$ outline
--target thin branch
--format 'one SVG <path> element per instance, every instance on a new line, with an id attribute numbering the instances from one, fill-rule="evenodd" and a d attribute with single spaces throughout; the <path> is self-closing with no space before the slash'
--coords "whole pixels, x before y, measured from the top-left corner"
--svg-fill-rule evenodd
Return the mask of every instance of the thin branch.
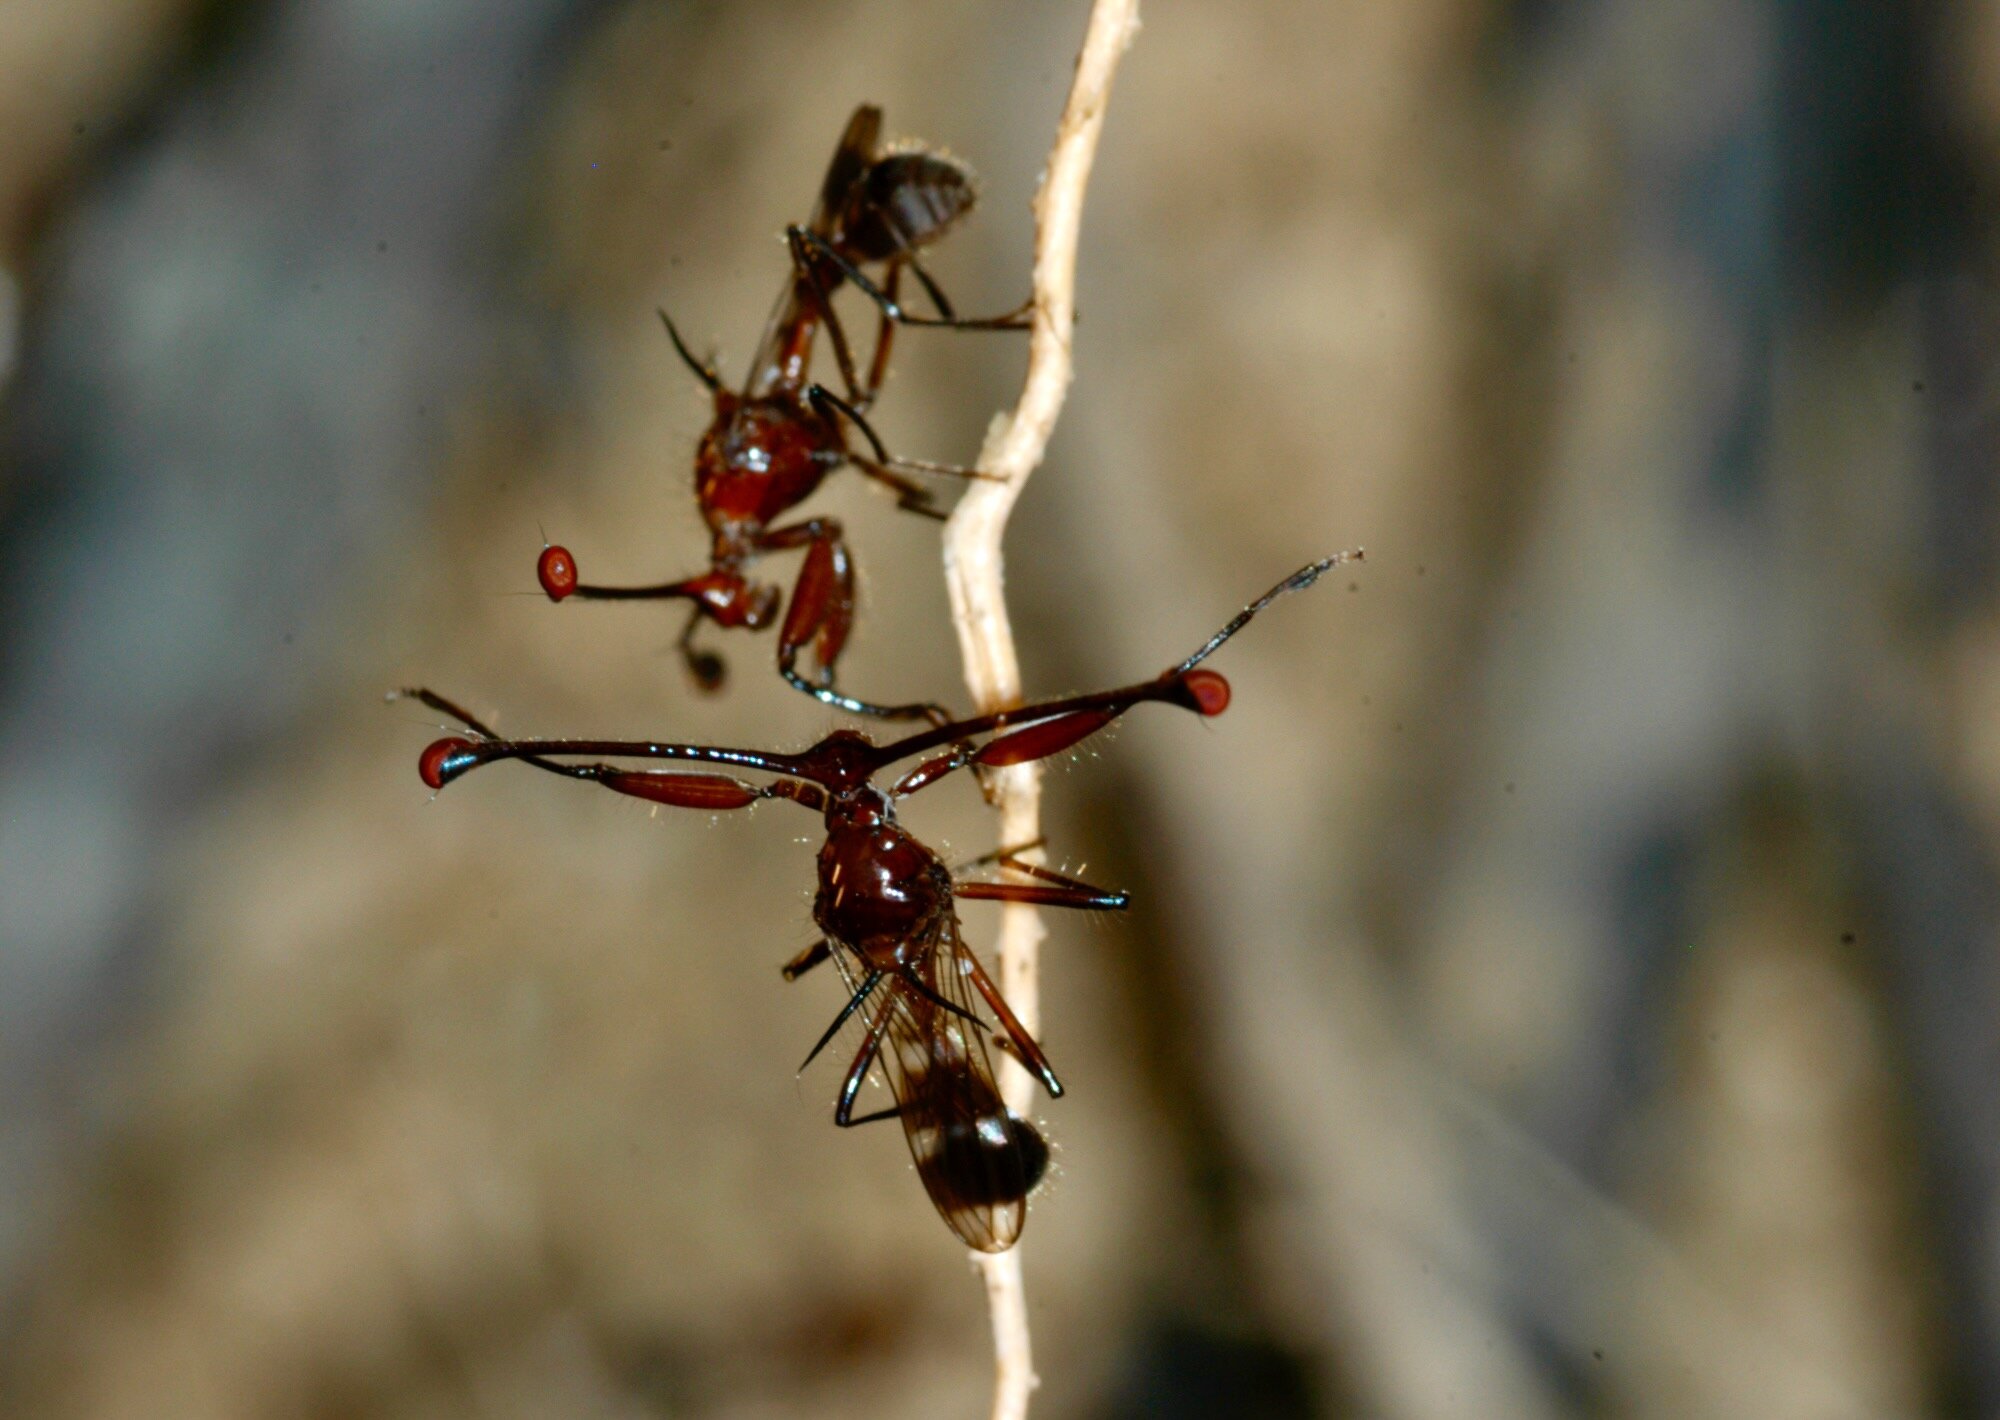
<path id="1" fill-rule="evenodd" d="M 1021 702 L 1020 670 L 1004 596 L 1003 536 L 1009 516 L 1027 480 L 1042 460 L 1071 383 L 1076 253 L 1086 190 L 1116 66 L 1138 29 L 1138 0 L 1094 0 L 1072 86 L 1034 207 L 1036 222 L 1032 330 L 1024 387 L 1013 412 L 998 415 L 989 429 L 977 466 L 991 478 L 973 483 L 957 506 L 944 531 L 944 569 L 968 687 L 980 712 L 988 712 Z M 998 1255 L 973 1253 L 987 1289 L 997 1359 L 993 1420 L 1024 1420 L 1035 1385 L 1019 1247 Z M 1033 906 L 1008 903 L 1002 910 L 999 957 L 1001 990 L 1029 1032 L 1039 1031 L 1037 960 L 1043 929 Z M 999 772 L 994 788 L 1002 844 L 1023 844 L 1039 840 L 1039 770 L 1026 763 Z M 1002 1088 L 1009 1107 L 1025 1116 L 1031 1108 L 1035 1082 L 1011 1057 L 1002 1064 Z"/>

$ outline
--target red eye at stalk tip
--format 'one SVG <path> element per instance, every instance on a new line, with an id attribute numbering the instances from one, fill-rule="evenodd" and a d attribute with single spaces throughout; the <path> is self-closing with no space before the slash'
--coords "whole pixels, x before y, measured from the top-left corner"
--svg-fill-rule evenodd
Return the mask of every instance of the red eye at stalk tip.
<path id="1" fill-rule="evenodd" d="M 457 737 L 446 737 L 433 742 L 422 752 L 419 762 L 419 771 L 422 781 L 434 791 L 442 789 L 447 781 L 447 767 L 450 761 L 472 750 L 471 741 Z"/>
<path id="2" fill-rule="evenodd" d="M 1196 709 L 1204 716 L 1211 717 L 1219 715 L 1227 709 L 1231 699 L 1231 688 L 1225 677 L 1210 670 L 1194 670 L 1186 674 L 1183 682 L 1194 699 Z"/>
<path id="3" fill-rule="evenodd" d="M 568 549 L 559 545 L 549 545 L 543 550 L 537 565 L 538 578 L 544 591 L 552 601 L 560 602 L 575 591 L 578 581 L 576 562 Z"/>

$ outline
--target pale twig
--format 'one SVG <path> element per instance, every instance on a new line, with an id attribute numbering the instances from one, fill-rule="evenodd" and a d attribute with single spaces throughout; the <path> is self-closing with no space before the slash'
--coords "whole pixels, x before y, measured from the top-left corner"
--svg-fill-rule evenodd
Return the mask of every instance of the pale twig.
<path id="1" fill-rule="evenodd" d="M 944 569 L 968 687 L 981 713 L 1021 702 L 1021 675 L 1004 597 L 1003 534 L 1014 503 L 1044 454 L 1071 383 L 1076 252 L 1087 185 L 1115 70 L 1138 27 L 1138 0 L 1095 0 L 1070 91 L 1035 205 L 1036 229 L 1030 350 L 1022 394 L 1012 412 L 998 415 L 989 429 L 977 466 L 988 477 L 970 485 L 944 529 Z M 1023 1420 L 1037 1379 L 1033 1367 L 1018 1247 L 999 1254 L 974 1254 L 987 1289 L 997 1359 L 993 1420 Z M 1034 907 L 1011 903 L 1002 908 L 999 955 L 1002 992 L 1029 1031 L 1038 1031 L 1037 953 L 1043 930 Z M 1039 840 L 1039 773 L 1034 764 L 1000 770 L 993 787 L 1002 844 L 1024 844 Z M 1034 1082 L 1011 1057 L 1002 1063 L 1003 1093 L 1010 1108 L 1023 1115 L 1030 1111 Z"/>

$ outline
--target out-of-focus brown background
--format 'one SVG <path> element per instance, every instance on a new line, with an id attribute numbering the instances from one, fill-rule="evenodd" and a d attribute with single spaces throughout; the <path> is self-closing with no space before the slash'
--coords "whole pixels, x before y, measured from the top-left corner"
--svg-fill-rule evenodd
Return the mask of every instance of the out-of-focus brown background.
<path id="1" fill-rule="evenodd" d="M 2000 141 L 2000 12 L 1985 4 L 1799 6 L 1771 0 L 1355 0 L 1342 4 L 1153 5 L 1117 85 L 1085 225 L 1077 387 L 1011 531 L 1011 588 L 1032 689 L 1084 689 L 1156 672 L 1288 567 L 1358 542 L 1367 565 L 1277 609 L 1222 655 L 1237 704 L 1214 725 L 1144 711 L 1050 778 L 1053 856 L 1136 895 L 1127 919 L 1051 921 L 1044 1033 L 1072 1093 L 1039 1113 L 1059 1151 L 1024 1242 L 1046 1416 L 2000 1416 L 2000 513 L 1994 208 Z M 381 692 L 422 680 L 516 729 L 800 746 L 836 722 L 770 674 L 771 638 L 729 637 L 730 691 L 699 699 L 669 652 L 678 616 L 531 596 L 544 529 L 611 581 L 685 575 L 703 550 L 687 476 L 706 408 L 652 315 L 661 302 L 739 378 L 836 133 L 859 99 L 979 167 L 983 210 L 931 263 L 964 310 L 1010 307 L 1026 290 L 1029 199 L 1066 85 L 1085 5 L 691 4 L 563 0 L 11 0 L 0 28 L 0 1412 L 26 1417 L 976 1416 L 991 1364 L 977 1281 L 924 1200 L 895 1129 L 834 1132 L 832 1066 L 791 1070 L 839 999 L 828 978 L 783 986 L 775 967 L 808 939 L 813 821 L 783 803 L 711 823 L 517 771 L 483 774 L 430 803 L 413 770 L 437 718 Z M 845 518 L 868 582 L 847 680 L 861 694 L 962 698 L 930 526 L 846 474 L 812 506 Z M 879 416 L 895 449 L 963 461 L 1019 381 L 1019 337 L 909 332 Z M 963 857 L 991 848 L 991 820 L 961 784 L 912 816 Z"/>

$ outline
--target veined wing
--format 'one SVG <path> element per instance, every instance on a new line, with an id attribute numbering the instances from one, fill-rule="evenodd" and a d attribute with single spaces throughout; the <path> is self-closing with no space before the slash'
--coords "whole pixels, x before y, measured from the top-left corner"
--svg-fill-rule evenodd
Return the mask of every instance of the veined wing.
<path id="1" fill-rule="evenodd" d="M 822 237 L 833 238 L 835 224 L 848 204 L 851 192 L 875 158 L 880 141 L 882 110 L 875 105 L 863 104 L 854 111 L 830 161 L 809 225 L 810 230 Z"/>
<path id="2" fill-rule="evenodd" d="M 955 915 L 946 914 L 934 942 L 915 968 L 925 985 L 956 1009 L 948 1010 L 896 977 L 884 983 L 895 993 L 878 1058 L 891 1089 L 919 1177 L 947 1225 L 973 1249 L 1002 1252 L 1017 1240 L 1025 1220 L 1026 1199 L 1046 1171 L 1049 1150 L 1038 1130 L 1009 1111 L 1000 1097 L 982 1025 L 978 1025 L 965 963 L 967 951 Z"/>
<path id="3" fill-rule="evenodd" d="M 745 393 L 749 398 L 761 397 L 788 383 L 802 389 L 810 363 L 812 345 L 821 317 L 820 303 L 805 280 L 795 273 L 782 289 L 758 343 Z M 863 104 L 854 111 L 830 161 L 807 228 L 817 236 L 831 240 L 837 237 L 837 228 L 855 185 L 862 181 L 874 157 L 879 140 L 882 115 L 878 106 Z M 829 293 L 841 283 L 839 273 L 827 264 L 819 276 Z"/>

